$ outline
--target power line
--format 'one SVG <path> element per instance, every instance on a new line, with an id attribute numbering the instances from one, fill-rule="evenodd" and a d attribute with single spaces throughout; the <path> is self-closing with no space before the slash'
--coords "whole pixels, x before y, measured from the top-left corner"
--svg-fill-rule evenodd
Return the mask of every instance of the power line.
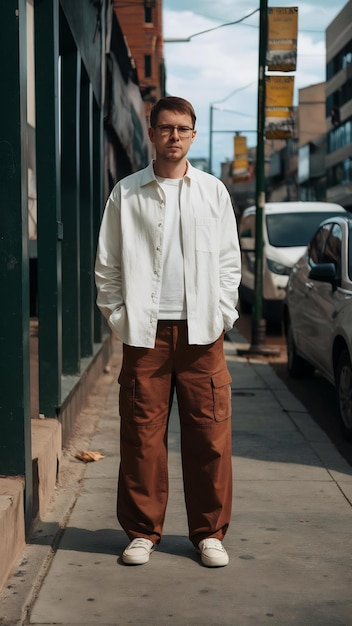
<path id="1" fill-rule="evenodd" d="M 177 43 L 178 42 L 184 42 L 191 41 L 192 38 L 205 34 L 224 27 L 237 24 L 242 22 L 250 17 L 259 11 L 258 8 L 253 11 L 247 15 L 237 20 L 227 23 L 223 24 L 195 33 L 191 35 L 186 38 L 170 38 L 164 39 L 164 42 L 172 43 L 173 42 Z"/>
<path id="2" fill-rule="evenodd" d="M 221 100 L 219 101 L 214 102 L 211 104 L 220 104 L 224 102 L 234 95 L 250 87 L 254 84 L 256 83 L 256 81 L 252 81 L 252 82 L 242 87 L 238 88 L 233 91 L 227 96 Z"/>
<path id="3" fill-rule="evenodd" d="M 256 115 L 249 114 L 247 113 L 234 110 L 223 109 L 221 108 L 213 107 L 215 110 L 227 113 L 233 113 L 237 115 L 256 118 Z"/>
<path id="4" fill-rule="evenodd" d="M 199 32 L 194 34 L 189 37 L 191 39 L 196 36 L 197 36 L 219 29 L 228 26 L 237 24 L 242 22 L 250 17 L 256 13 L 259 12 L 259 8 L 257 8 L 247 15 L 242 18 L 239 19 L 232 22 L 227 23 L 219 25 L 215 27 Z"/>

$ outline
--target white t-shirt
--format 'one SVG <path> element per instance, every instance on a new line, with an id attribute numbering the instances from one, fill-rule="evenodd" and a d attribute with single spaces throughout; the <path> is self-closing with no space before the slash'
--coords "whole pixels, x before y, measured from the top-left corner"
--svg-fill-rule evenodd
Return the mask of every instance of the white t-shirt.
<path id="1" fill-rule="evenodd" d="M 187 318 L 184 275 L 184 261 L 183 256 L 180 211 L 180 192 L 182 184 L 182 179 L 168 179 L 156 177 L 166 196 L 165 211 L 165 222 L 163 248 L 163 266 L 159 312 L 158 319 L 169 320 L 178 320 Z"/>

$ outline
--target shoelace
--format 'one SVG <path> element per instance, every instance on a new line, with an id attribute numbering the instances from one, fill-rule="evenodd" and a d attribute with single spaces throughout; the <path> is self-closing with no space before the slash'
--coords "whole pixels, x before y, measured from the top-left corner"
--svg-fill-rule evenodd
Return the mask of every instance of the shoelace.
<path id="1" fill-rule="evenodd" d="M 131 543 L 130 548 L 137 547 L 141 547 L 149 549 L 149 540 L 148 540 L 144 538 L 135 538 Z"/>
<path id="2" fill-rule="evenodd" d="M 223 548 L 221 541 L 214 538 L 208 538 L 204 540 L 204 544 L 203 544 L 205 549 L 209 548 L 211 549 L 213 548 L 224 551 L 224 546 Z"/>

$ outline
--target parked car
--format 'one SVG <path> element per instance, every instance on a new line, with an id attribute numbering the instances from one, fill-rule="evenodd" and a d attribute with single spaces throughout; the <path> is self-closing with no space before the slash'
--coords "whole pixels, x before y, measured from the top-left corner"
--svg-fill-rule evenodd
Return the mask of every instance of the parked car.
<path id="1" fill-rule="evenodd" d="M 288 278 L 291 268 L 304 252 L 309 241 L 322 220 L 332 215 L 346 215 L 346 210 L 338 204 L 319 202 L 278 202 L 280 203 L 266 203 L 263 218 L 263 291 L 262 295 L 263 309 L 263 316 L 270 322 L 281 322 Z M 239 233 L 242 257 L 242 279 L 240 287 L 240 307 L 245 314 L 250 312 L 255 299 L 255 245 L 256 209 L 253 205 L 244 211 L 239 223 Z"/>
<path id="2" fill-rule="evenodd" d="M 352 251 L 352 213 L 348 216 L 340 217 L 336 216 L 323 221 L 308 246 L 306 252 L 294 266 L 289 277 L 284 312 L 284 321 L 287 343 L 288 368 L 289 374 L 295 377 L 309 376 L 317 368 L 329 382 L 335 385 L 342 431 L 347 438 L 352 440 Z"/>

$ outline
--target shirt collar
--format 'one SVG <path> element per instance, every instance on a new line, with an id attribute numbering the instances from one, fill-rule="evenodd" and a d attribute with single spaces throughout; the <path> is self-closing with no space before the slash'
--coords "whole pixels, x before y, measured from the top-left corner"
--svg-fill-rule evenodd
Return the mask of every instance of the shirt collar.
<path id="1" fill-rule="evenodd" d="M 155 174 L 154 175 L 153 161 L 151 161 L 145 169 L 141 171 L 141 175 L 142 179 L 141 182 L 141 186 L 147 185 L 148 184 L 154 181 L 156 181 Z"/>
<path id="2" fill-rule="evenodd" d="M 157 180 L 156 179 L 153 166 L 153 160 L 148 165 L 142 172 L 142 176 L 141 187 Z M 193 167 L 187 159 L 187 170 L 183 178 L 188 178 L 191 180 L 197 180 L 198 178 L 197 173 L 197 169 Z"/>

